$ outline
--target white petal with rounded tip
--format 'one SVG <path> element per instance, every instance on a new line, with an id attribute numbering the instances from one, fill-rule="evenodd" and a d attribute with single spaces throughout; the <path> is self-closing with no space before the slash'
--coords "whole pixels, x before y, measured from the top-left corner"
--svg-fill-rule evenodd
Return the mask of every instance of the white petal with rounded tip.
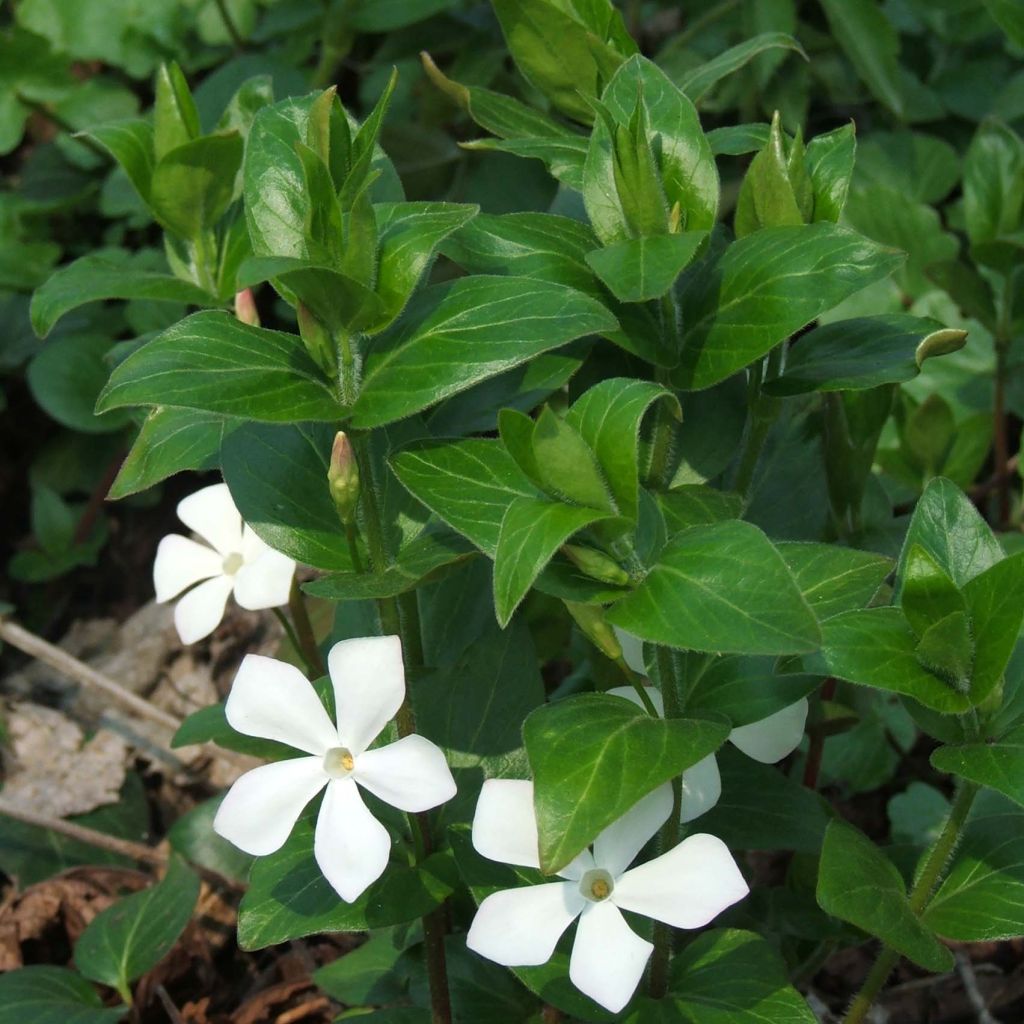
<path id="1" fill-rule="evenodd" d="M 197 582 L 223 574 L 223 558 L 209 547 L 182 536 L 173 534 L 163 538 L 158 545 L 153 570 L 154 587 L 158 603 L 166 602 Z"/>
<path id="2" fill-rule="evenodd" d="M 626 1005 L 636 990 L 654 946 L 634 933 L 617 907 L 610 901 L 589 904 L 584 910 L 578 925 L 570 960 L 570 979 L 577 988 L 606 1009 L 616 1014 Z"/>
<path id="3" fill-rule="evenodd" d="M 612 695 L 621 697 L 630 701 L 640 707 L 645 707 L 634 687 L 629 686 L 611 688 L 606 692 Z M 659 716 L 664 717 L 664 703 L 662 695 L 659 689 L 651 685 L 644 688 Z"/>
<path id="4" fill-rule="evenodd" d="M 423 736 L 412 734 L 388 745 L 363 752 L 357 757 L 352 778 L 385 802 L 404 811 L 415 813 L 435 807 L 451 799 L 456 794 L 456 785 L 442 750 Z"/>
<path id="5" fill-rule="evenodd" d="M 243 734 L 281 742 L 321 757 L 329 749 L 337 746 L 336 730 L 313 687 L 296 666 L 264 656 L 250 654 L 244 658 L 234 680 L 225 708 L 227 721 L 235 730 Z"/>
<path id="6" fill-rule="evenodd" d="M 405 681 L 400 637 L 389 636 L 346 639 L 334 645 L 328 654 L 328 668 L 335 695 L 340 743 L 356 755 L 362 753 L 397 713 L 405 697 Z"/>
<path id="7" fill-rule="evenodd" d="M 656 833 L 672 812 L 673 798 L 671 783 L 665 783 L 649 793 L 614 823 L 599 834 L 593 845 L 595 864 L 615 877 L 626 870 L 643 847 Z"/>
<path id="8" fill-rule="evenodd" d="M 803 737 L 808 710 L 808 703 L 805 697 L 762 720 L 733 729 L 729 737 L 730 741 L 748 756 L 762 763 L 775 763 L 794 751 Z"/>
<path id="9" fill-rule="evenodd" d="M 344 901 L 352 903 L 385 872 L 390 854 L 391 840 L 386 829 L 371 813 L 362 800 L 355 783 L 350 778 L 330 781 L 315 825 L 314 856 L 324 876 Z"/>
<path id="10" fill-rule="evenodd" d="M 643 657 L 643 641 L 638 637 L 617 626 L 612 626 L 623 652 L 623 659 L 631 670 L 642 676 L 646 676 L 647 672 Z"/>
<path id="11" fill-rule="evenodd" d="M 472 842 L 477 852 L 486 858 L 503 863 L 539 868 L 538 835 L 533 800 L 533 783 L 529 781 L 506 779 L 488 779 L 483 783 L 475 810 L 472 826 Z"/>
<path id="12" fill-rule="evenodd" d="M 744 897 L 749 889 L 726 845 L 716 837 L 701 832 L 687 838 L 672 850 L 649 862 L 627 872 L 616 882 L 611 898 L 617 906 L 666 923 L 675 927 L 691 929 L 704 926 L 725 909 Z"/>
<path id="13" fill-rule="evenodd" d="M 225 576 L 216 576 L 197 585 L 181 597 L 174 609 L 174 622 L 181 641 L 185 644 L 195 643 L 209 635 L 214 631 L 223 619 L 227 599 L 233 588 L 233 581 Z"/>
<path id="14" fill-rule="evenodd" d="M 715 754 L 711 754 L 684 771 L 682 778 L 681 822 L 687 823 L 701 816 L 716 805 L 721 795 L 721 779 Z"/>
<path id="15" fill-rule="evenodd" d="M 244 563 L 234 577 L 234 598 L 240 606 L 249 610 L 257 610 L 282 606 L 288 603 L 296 562 L 272 549 L 268 549 L 252 560 Z"/>
<path id="16" fill-rule="evenodd" d="M 222 483 L 206 487 L 183 499 L 177 506 L 177 515 L 183 523 L 213 546 L 223 556 L 242 551 L 242 519 L 232 499 L 227 485 Z"/>
<path id="17" fill-rule="evenodd" d="M 554 882 L 496 892 L 486 897 L 479 907 L 467 935 L 468 948 L 504 966 L 533 966 L 545 963 L 551 956 L 560 937 L 583 908 L 585 902 L 574 882 Z"/>
<path id="18" fill-rule="evenodd" d="M 328 781 L 319 757 L 300 757 L 260 766 L 242 775 L 232 786 L 218 808 L 213 823 L 214 831 L 248 854 L 262 856 L 275 852 L 284 844 L 303 809 Z"/>
<path id="19" fill-rule="evenodd" d="M 240 552 L 245 562 L 253 561 L 268 550 L 274 550 L 253 530 L 251 526 L 243 522 L 241 547 Z"/>

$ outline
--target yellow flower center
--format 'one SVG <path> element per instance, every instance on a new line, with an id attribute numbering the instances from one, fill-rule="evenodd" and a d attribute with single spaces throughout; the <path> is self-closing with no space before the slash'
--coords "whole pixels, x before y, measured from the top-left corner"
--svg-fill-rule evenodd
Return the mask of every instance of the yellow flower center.
<path id="1" fill-rule="evenodd" d="M 584 898 L 591 902 L 601 902 L 609 898 L 614 888 L 614 882 L 609 872 L 599 867 L 588 871 L 584 874 L 579 884 L 579 891 Z"/>
<path id="2" fill-rule="evenodd" d="M 341 779 L 347 777 L 352 771 L 354 767 L 354 757 L 347 748 L 337 747 L 330 749 L 324 754 L 323 767 L 326 774 L 335 779 Z"/>
<path id="3" fill-rule="evenodd" d="M 226 575 L 231 576 L 237 573 L 244 563 L 243 556 L 239 553 L 235 552 L 224 557 L 222 565 L 223 571 Z"/>

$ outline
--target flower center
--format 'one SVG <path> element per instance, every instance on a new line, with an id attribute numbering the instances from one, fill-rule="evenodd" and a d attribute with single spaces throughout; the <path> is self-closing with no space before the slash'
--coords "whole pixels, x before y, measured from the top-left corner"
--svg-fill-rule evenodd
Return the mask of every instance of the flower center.
<path id="1" fill-rule="evenodd" d="M 226 556 L 223 560 L 222 567 L 225 574 L 231 576 L 237 573 L 242 566 L 244 562 L 242 554 L 235 552 Z"/>
<path id="2" fill-rule="evenodd" d="M 348 749 L 343 747 L 336 747 L 328 750 L 324 755 L 323 766 L 325 773 L 334 779 L 341 779 L 347 777 L 352 771 L 354 767 L 354 757 Z"/>
<path id="3" fill-rule="evenodd" d="M 588 871 L 584 874 L 579 884 L 579 890 L 582 896 L 589 901 L 597 903 L 606 900 L 611 894 L 614 888 L 614 882 L 609 872 L 604 869 L 596 868 Z"/>

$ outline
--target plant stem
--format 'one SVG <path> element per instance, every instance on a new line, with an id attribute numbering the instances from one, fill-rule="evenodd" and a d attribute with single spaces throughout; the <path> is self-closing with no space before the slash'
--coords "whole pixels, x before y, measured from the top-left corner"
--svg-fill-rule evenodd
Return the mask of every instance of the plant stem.
<path id="1" fill-rule="evenodd" d="M 358 548 L 357 537 L 357 530 L 354 523 L 345 524 L 345 529 L 348 548 L 354 571 L 360 574 L 364 572 L 362 561 Z"/>
<path id="2" fill-rule="evenodd" d="M 319 677 L 326 674 L 326 667 L 319 649 L 305 603 L 297 581 L 293 578 L 289 599 L 289 608 L 299 643 L 299 649 L 311 672 Z"/>
<path id="3" fill-rule="evenodd" d="M 654 717 L 659 716 L 641 676 L 633 671 L 621 656 L 615 662 L 637 694 L 648 714 Z"/>
<path id="4" fill-rule="evenodd" d="M 671 956 L 673 931 L 670 925 L 656 921 L 653 934 L 654 945 L 649 976 L 649 993 L 652 998 L 661 999 L 667 992 L 669 968 Z M 666 719 L 677 718 L 681 713 L 677 691 L 674 655 L 668 648 L 659 645 L 657 649 L 657 659 Z M 679 841 L 681 809 L 681 778 L 672 779 L 673 799 L 672 810 L 659 835 L 659 850 L 663 853 L 675 847 Z"/>
<path id="5" fill-rule="evenodd" d="M 229 36 L 236 51 L 242 52 L 246 49 L 246 45 L 236 25 L 227 5 L 227 0 L 215 0 L 220 15 Z"/>
<path id="6" fill-rule="evenodd" d="M 290 644 L 303 660 L 306 664 L 307 671 L 311 676 L 313 673 L 313 666 L 309 664 L 305 657 L 302 647 L 291 621 L 280 607 L 271 609 L 285 632 L 286 637 Z"/>
<path id="7" fill-rule="evenodd" d="M 918 917 L 927 906 L 959 841 L 963 828 L 980 787 L 976 784 L 964 782 L 959 787 L 946 823 L 921 866 L 909 895 L 909 907 Z M 888 947 L 884 947 L 843 1020 L 843 1024 L 861 1024 L 899 959 L 899 953 Z"/>
<path id="8" fill-rule="evenodd" d="M 660 401 L 656 409 L 650 459 L 646 476 L 649 484 L 654 487 L 667 487 L 675 437 L 675 428 L 672 415 L 666 401 Z M 678 304 L 674 291 L 670 290 L 660 300 L 663 335 L 673 351 L 678 351 L 680 345 Z M 667 372 L 658 367 L 656 378 L 663 386 L 670 387 Z"/>
<path id="9" fill-rule="evenodd" d="M 823 702 L 830 701 L 834 698 L 837 685 L 836 677 L 828 677 L 822 686 L 819 698 L 815 703 L 816 717 L 812 724 L 810 739 L 803 779 L 803 784 L 810 789 L 816 789 L 823 757 L 825 739 L 827 738 L 823 725 L 823 716 L 820 711 Z"/>

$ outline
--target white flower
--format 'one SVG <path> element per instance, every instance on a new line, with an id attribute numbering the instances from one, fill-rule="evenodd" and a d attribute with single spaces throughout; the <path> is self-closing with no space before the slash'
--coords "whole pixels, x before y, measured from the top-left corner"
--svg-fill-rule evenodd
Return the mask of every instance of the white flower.
<path id="1" fill-rule="evenodd" d="M 175 533 L 162 539 L 158 547 L 153 572 L 157 603 L 167 602 L 191 586 L 175 607 L 174 621 L 182 642 L 188 644 L 209 636 L 221 621 L 228 596 L 232 593 L 240 606 L 251 611 L 287 605 L 296 562 L 268 546 L 244 523 L 224 483 L 204 488 L 181 501 L 177 508 L 177 515 L 187 527 L 208 542 L 210 547 Z"/>
<path id="2" fill-rule="evenodd" d="M 564 880 L 492 893 L 482 901 L 466 939 L 470 949 L 505 966 L 536 966 L 549 960 L 561 935 L 578 916 L 579 920 L 570 958 L 570 978 L 575 986 L 611 1012 L 621 1011 L 634 993 L 654 946 L 633 932 L 620 911 L 625 910 L 680 928 L 700 928 L 750 891 L 724 842 L 708 834 L 693 834 L 667 853 L 628 871 L 630 863 L 670 815 L 673 801 L 670 784 L 657 788 L 596 838 L 592 852 L 586 849 L 558 874 Z M 491 860 L 539 868 L 537 825 L 533 810 L 533 783 L 513 780 L 489 780 L 484 783 L 475 814 L 472 833 L 475 850 Z"/>
<path id="3" fill-rule="evenodd" d="M 239 733 L 288 744 L 310 755 L 262 765 L 241 776 L 232 786 L 215 815 L 214 831 L 255 857 L 273 853 L 284 844 L 304 807 L 326 786 L 315 829 L 314 856 L 324 875 L 343 900 L 353 902 L 386 870 L 392 843 L 386 828 L 369 812 L 359 792 L 361 786 L 386 803 L 407 812 L 421 812 L 451 799 L 457 789 L 441 749 L 423 737 L 411 734 L 389 745 L 368 749 L 406 699 L 401 643 L 397 636 L 347 639 L 334 645 L 328 654 L 328 667 L 335 698 L 337 727 L 330 719 L 314 688 L 296 667 L 270 658 L 247 654 L 241 665 L 226 704 L 226 720 Z"/>

